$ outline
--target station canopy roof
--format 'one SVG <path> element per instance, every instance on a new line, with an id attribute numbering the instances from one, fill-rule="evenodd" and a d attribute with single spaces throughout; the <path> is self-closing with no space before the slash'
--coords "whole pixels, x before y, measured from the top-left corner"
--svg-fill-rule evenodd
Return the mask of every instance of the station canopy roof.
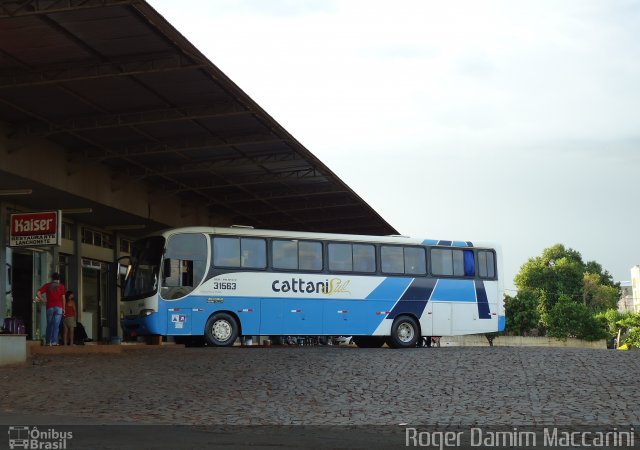
<path id="1" fill-rule="evenodd" d="M 144 183 L 152 193 L 196 200 L 209 206 L 213 217 L 217 210 L 237 223 L 265 228 L 365 234 L 398 234 L 393 227 L 236 85 L 144 0 L 0 0 L 0 120 L 9 124 L 15 136 L 45 138 L 67 149 L 69 163 L 78 168 L 98 164 L 106 166 L 125 183 Z M 0 169 L 0 189 L 16 188 L 20 182 Z M 116 213 L 104 210 L 93 216 L 108 225 Z M 34 205 L 43 198 L 32 198 Z"/>

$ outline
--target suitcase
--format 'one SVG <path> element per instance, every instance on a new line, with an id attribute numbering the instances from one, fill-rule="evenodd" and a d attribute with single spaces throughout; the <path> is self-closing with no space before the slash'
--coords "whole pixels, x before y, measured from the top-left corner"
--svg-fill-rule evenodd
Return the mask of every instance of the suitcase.
<path id="1" fill-rule="evenodd" d="M 16 328 L 16 319 L 14 318 L 5 318 L 4 321 L 4 332 L 8 334 L 15 334 Z"/>
<path id="2" fill-rule="evenodd" d="M 16 317 L 4 318 L 4 329 L 5 333 L 10 334 L 26 334 L 26 328 L 22 319 Z"/>

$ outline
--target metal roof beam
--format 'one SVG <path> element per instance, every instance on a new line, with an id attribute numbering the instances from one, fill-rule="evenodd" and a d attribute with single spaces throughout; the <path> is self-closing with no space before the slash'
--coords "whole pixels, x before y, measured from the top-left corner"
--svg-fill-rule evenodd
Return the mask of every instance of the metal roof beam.
<path id="1" fill-rule="evenodd" d="M 284 207 L 288 213 L 296 212 L 301 212 L 323 210 L 339 208 L 357 207 L 361 207 L 361 204 L 356 202 L 346 202 L 334 203 L 327 202 L 323 203 L 307 204 L 303 206 L 289 207 Z M 275 215 L 278 213 L 272 209 L 257 210 L 252 207 L 251 213 L 252 217 Z"/>
<path id="2" fill-rule="evenodd" d="M 243 197 L 239 198 L 231 196 L 223 196 L 219 198 L 226 204 L 224 205 L 233 205 L 245 203 L 250 203 L 262 200 L 268 200 L 266 201 L 281 199 L 287 199 L 301 197 L 307 198 L 308 197 L 320 197 L 325 195 L 344 194 L 351 194 L 351 192 L 347 190 L 335 189 L 317 189 L 319 190 L 289 191 L 284 192 L 280 191 L 272 192 L 273 193 L 265 192 L 260 194 L 260 199 Z"/>
<path id="3" fill-rule="evenodd" d="M 180 152 L 207 151 L 213 151 L 241 146 L 280 144 L 287 141 L 283 138 L 264 136 L 259 137 L 241 138 L 225 141 L 220 139 L 206 138 L 201 140 L 187 139 L 166 143 L 147 143 L 140 145 L 129 145 L 118 147 L 110 147 L 111 151 L 99 156 L 81 157 L 74 158 L 73 162 L 82 164 L 106 161 L 110 159 L 129 157 L 142 157 Z M 267 155 L 253 158 L 259 159 L 280 161 L 297 160 L 303 158 L 298 154 L 288 149 L 284 151 L 272 152 Z M 207 161 L 222 162 L 228 162 L 231 166 L 237 161 L 245 161 L 251 159 L 246 156 L 226 156 L 215 158 L 208 158 Z"/>
<path id="4" fill-rule="evenodd" d="M 320 214 L 304 217 L 306 216 L 296 216 L 306 225 L 319 223 L 342 222 L 343 226 L 351 220 L 355 220 L 371 218 L 371 214 L 359 212 L 351 214 L 339 214 L 331 216 L 326 214 Z M 289 222 L 283 221 L 277 222 L 269 222 L 269 225 L 279 228 L 287 226 Z"/>
<path id="5" fill-rule="evenodd" d="M 36 70 L 19 70 L 0 74 L 0 90 L 24 87 L 31 87 L 66 83 L 76 81 L 94 80 L 117 77 L 123 77 L 181 70 L 206 68 L 206 63 L 195 63 L 190 59 L 174 53 L 149 56 L 139 56 L 138 59 L 129 58 L 119 61 L 80 63 L 76 64 L 72 63 L 61 66 L 43 67 Z"/>
<path id="6" fill-rule="evenodd" d="M 6 18 L 24 16 L 50 14 L 96 8 L 108 6 L 120 6 L 134 3 L 137 0 L 3 0 L 0 4 L 0 18 Z"/>
<path id="7" fill-rule="evenodd" d="M 46 137 L 54 134 L 126 127 L 133 127 L 151 124 L 235 116 L 253 114 L 237 104 L 222 100 L 214 106 L 198 106 L 179 108 L 171 108 L 160 110 L 143 111 L 120 114 L 93 116 L 84 116 L 51 121 L 44 125 L 38 122 L 29 122 L 16 129 L 14 135 L 24 137 L 31 136 Z"/>
<path id="8" fill-rule="evenodd" d="M 285 171 L 248 178 L 244 181 L 234 181 L 232 178 L 229 183 L 223 184 L 216 184 L 202 185 L 178 189 L 170 193 L 176 194 L 192 190 L 207 191 L 230 188 L 241 188 L 266 184 L 272 184 L 278 182 L 283 179 L 294 178 L 292 177 L 301 178 L 306 177 L 308 178 L 322 176 L 317 174 L 316 170 L 312 168 L 309 169 Z M 155 175 L 166 176 L 189 173 L 186 171 L 177 173 L 170 171 L 165 172 L 151 172 L 145 175 L 140 175 L 139 179 L 147 178 Z M 198 170 L 194 169 L 193 171 L 201 172 Z"/>

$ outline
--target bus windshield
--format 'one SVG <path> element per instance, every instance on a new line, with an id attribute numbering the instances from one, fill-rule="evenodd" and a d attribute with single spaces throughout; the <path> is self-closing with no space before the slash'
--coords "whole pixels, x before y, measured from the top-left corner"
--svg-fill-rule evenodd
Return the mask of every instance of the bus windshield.
<path id="1" fill-rule="evenodd" d="M 151 296 L 157 293 L 158 285 L 158 277 L 165 241 L 163 237 L 156 236 L 136 241 L 133 246 L 131 258 L 131 264 L 124 283 L 122 295 L 122 300 L 134 300 Z"/>

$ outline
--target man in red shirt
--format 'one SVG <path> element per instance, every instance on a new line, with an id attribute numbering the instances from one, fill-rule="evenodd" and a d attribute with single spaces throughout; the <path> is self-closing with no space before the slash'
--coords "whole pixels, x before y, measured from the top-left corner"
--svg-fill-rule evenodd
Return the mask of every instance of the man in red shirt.
<path id="1" fill-rule="evenodd" d="M 60 276 L 56 271 L 52 275 L 52 281 L 42 286 L 38 291 L 36 295 L 38 301 L 43 302 L 42 294 L 46 295 L 46 304 L 47 324 L 45 341 L 47 346 L 58 346 L 59 327 L 63 313 L 63 309 L 65 302 L 65 294 L 66 290 L 64 285 L 60 281 Z"/>

